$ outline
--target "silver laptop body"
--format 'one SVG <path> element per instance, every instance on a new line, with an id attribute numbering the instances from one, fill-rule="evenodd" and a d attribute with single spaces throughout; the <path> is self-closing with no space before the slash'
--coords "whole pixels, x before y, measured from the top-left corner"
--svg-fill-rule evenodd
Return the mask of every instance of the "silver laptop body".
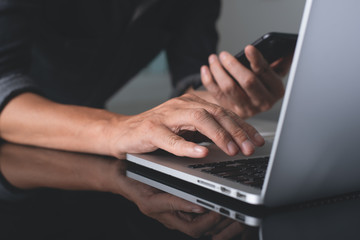
<path id="1" fill-rule="evenodd" d="M 256 227 L 260 226 L 261 220 L 264 215 L 269 212 L 264 209 L 249 209 L 248 205 L 240 205 L 237 200 L 229 201 L 229 198 L 223 198 L 224 196 L 210 190 L 206 191 L 202 188 L 198 186 L 161 173 L 148 173 L 140 168 L 137 164 L 134 168 L 131 164 L 126 171 L 126 176 L 176 196 L 218 213 L 227 217 L 245 224 L 249 226 Z M 150 176 L 147 174 L 153 174 Z"/>
<path id="2" fill-rule="evenodd" d="M 297 44 L 275 136 L 267 139 L 265 146 L 257 149 L 255 154 L 250 157 L 270 156 L 262 189 L 249 186 L 200 171 L 188 166 L 201 163 L 237 160 L 243 158 L 241 154 L 230 158 L 213 145 L 209 145 L 210 151 L 209 156 L 203 159 L 195 159 L 179 157 L 160 151 L 148 154 L 128 154 L 127 159 L 133 162 L 224 194 L 251 204 L 263 204 L 269 206 L 278 206 L 360 190 L 360 161 L 359 157 L 360 113 L 359 109 L 360 97 L 360 16 L 357 12 L 360 8 L 360 0 L 307 0 L 305 7 Z"/>

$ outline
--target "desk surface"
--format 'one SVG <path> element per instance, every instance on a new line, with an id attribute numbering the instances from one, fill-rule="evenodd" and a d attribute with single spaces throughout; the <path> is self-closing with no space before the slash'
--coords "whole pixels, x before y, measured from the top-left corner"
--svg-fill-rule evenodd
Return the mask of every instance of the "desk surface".
<path id="1" fill-rule="evenodd" d="M 120 195 L 112 193 L 95 191 L 86 187 L 86 179 L 92 182 L 96 172 L 102 168 L 100 162 L 119 161 L 119 165 L 125 166 L 127 162 L 106 157 L 56 151 L 10 144 L 5 143 L 0 146 L 0 166 L 4 177 L 0 189 L 0 239 L 7 239 L 179 239 L 193 239 L 188 234 L 205 239 L 211 239 L 212 234 L 217 239 L 353 239 L 358 235 L 357 228 L 360 217 L 360 200 L 356 194 L 329 201 L 280 211 L 269 211 L 265 214 L 258 214 L 259 224 L 253 227 L 211 211 L 207 211 L 201 214 L 186 214 L 179 212 L 173 214 L 193 228 L 186 234 L 168 227 L 151 217 L 144 215 L 135 204 Z M 10 183 L 23 184 L 27 182 L 34 189 L 24 191 L 14 188 Z M 115 171 L 120 175 L 124 177 L 124 171 Z M 70 169 L 65 166 L 69 163 L 73 163 Z M 250 211 L 244 206 L 244 212 Z M 240 206 L 237 211 L 242 211 Z"/>

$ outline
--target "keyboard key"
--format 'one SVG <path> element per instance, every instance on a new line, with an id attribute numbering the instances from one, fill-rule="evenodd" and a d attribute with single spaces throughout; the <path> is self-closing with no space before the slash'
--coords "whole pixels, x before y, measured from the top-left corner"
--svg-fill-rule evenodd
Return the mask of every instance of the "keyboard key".
<path id="1" fill-rule="evenodd" d="M 198 164 L 190 165 L 189 167 L 194 169 L 198 169 L 203 172 L 211 174 L 219 177 L 228 179 L 233 181 L 251 186 L 257 188 L 262 188 L 262 187 L 268 164 L 269 157 L 263 157 L 261 158 L 253 158 L 222 162 L 217 162 L 202 164 Z"/>

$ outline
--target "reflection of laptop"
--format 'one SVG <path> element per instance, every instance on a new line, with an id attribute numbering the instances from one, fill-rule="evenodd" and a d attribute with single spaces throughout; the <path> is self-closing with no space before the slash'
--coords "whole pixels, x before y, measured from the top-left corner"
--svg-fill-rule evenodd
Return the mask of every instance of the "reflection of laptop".
<path id="1" fill-rule="evenodd" d="M 194 159 L 179 157 L 160 151 L 148 154 L 128 154 L 127 159 L 133 162 L 252 204 L 264 204 L 270 206 L 287 204 L 360 190 L 360 182 L 358 178 L 360 170 L 360 162 L 358 157 L 358 150 L 360 130 L 359 94 L 360 86 L 359 72 L 360 66 L 360 34 L 358 30 L 360 1 L 352 0 L 308 0 L 306 4 L 293 62 L 277 128 L 275 138 L 267 140 L 267 144 L 261 148 L 249 159 L 244 161 L 244 156 L 228 157 L 212 144 L 209 156 L 203 159 Z M 240 169 L 231 172 L 235 167 Z"/>
<path id="2" fill-rule="evenodd" d="M 244 203 L 232 198 L 223 195 L 199 186 L 159 172 L 130 162 L 127 165 L 126 175 L 129 177 L 161 190 L 199 205 L 245 224 L 249 226 L 259 226 L 262 217 L 266 214 L 271 211 L 270 209 Z"/>

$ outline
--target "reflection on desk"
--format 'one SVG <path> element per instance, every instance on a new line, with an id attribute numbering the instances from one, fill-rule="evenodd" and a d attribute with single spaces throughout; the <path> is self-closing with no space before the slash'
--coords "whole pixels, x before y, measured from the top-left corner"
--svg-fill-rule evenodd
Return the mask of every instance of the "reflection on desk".
<path id="1" fill-rule="evenodd" d="M 161 196 L 170 200 L 177 197 L 145 185 L 125 176 L 127 162 L 109 157 L 60 151 L 3 143 L 0 147 L 0 166 L 2 177 L 0 192 L 0 239 L 191 239 L 195 237 L 201 239 L 339 239 L 356 238 L 358 221 L 360 217 L 360 201 L 357 195 L 346 196 L 341 199 L 325 201 L 321 204 L 304 205 L 285 209 L 259 210 L 256 216 L 258 220 L 256 227 L 246 225 L 241 221 L 226 217 L 222 214 L 208 210 L 197 213 L 187 213 L 183 211 L 175 211 L 167 215 L 146 211 L 150 208 L 139 203 L 135 196 L 143 196 L 148 203 L 156 204 L 153 198 Z M 239 213 L 249 214 L 249 205 L 224 206 L 224 210 L 234 208 Z M 213 196 L 203 196 L 203 201 L 210 201 Z M 133 190 L 124 191 L 125 187 Z M 166 222 L 166 218 L 172 221 Z"/>

